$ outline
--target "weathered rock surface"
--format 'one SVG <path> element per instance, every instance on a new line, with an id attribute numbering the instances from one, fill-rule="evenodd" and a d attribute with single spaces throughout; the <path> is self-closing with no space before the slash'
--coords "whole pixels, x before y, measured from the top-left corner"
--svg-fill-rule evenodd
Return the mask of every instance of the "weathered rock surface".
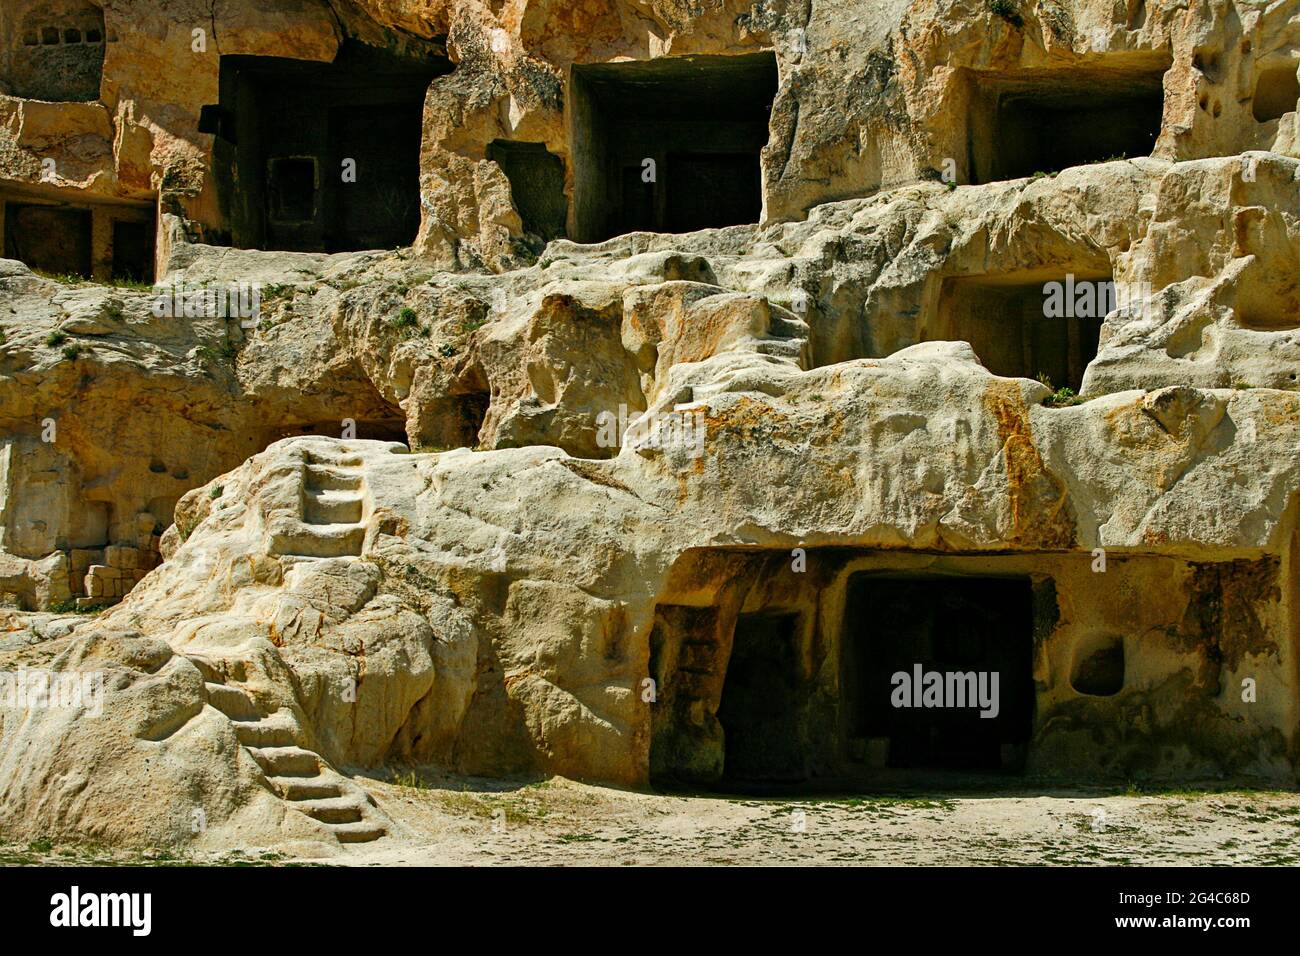
<path id="1" fill-rule="evenodd" d="M 793 690 L 780 737 L 794 778 L 876 780 L 890 741 L 859 726 L 864 641 L 963 605 L 950 595 L 892 605 L 914 582 L 1022 581 L 1028 739 L 1004 746 L 1002 765 L 1071 778 L 1296 780 L 1300 635 L 1300 130 L 1292 92 L 1300 50 L 1297 3 L 1025 3 L 1003 10 L 927 0 L 881 4 L 350 0 L 212 4 L 181 0 L 105 8 L 100 99 L 54 103 L 32 96 L 19 45 L 0 52 L 0 191 L 5 199 L 157 208 L 159 287 L 70 283 L 0 258 L 0 595 L 0 673 L 70 681 L 74 704 L 0 700 L 0 825 L 9 835 L 338 852 L 339 845 L 401 834 L 349 772 L 421 763 L 465 774 L 557 774 L 621 784 L 718 783 L 727 771 L 726 676 L 748 627 L 788 627 Z M 235 248 L 222 137 L 198 130 L 205 108 L 224 102 L 221 57 L 255 55 L 326 64 L 352 44 L 448 61 L 424 97 L 417 234 L 410 248 L 328 254 Z M 754 224 L 670 234 L 636 230 L 600 241 L 598 167 L 584 151 L 600 136 L 582 68 L 634 63 L 703 82 L 710 59 L 770 53 L 776 72 Z M 1013 105 L 1031 96 L 1081 111 L 1061 139 L 1103 136 L 1090 97 L 1123 112 L 1125 90 L 1158 106 L 1149 153 L 1040 170 L 1020 150 Z M 1121 289 L 1122 300 L 1092 311 L 1095 358 L 1073 326 L 1048 385 L 1023 318 L 1075 281 Z M 510 178 L 500 143 L 542 148 L 558 164 L 563 225 L 535 221 L 531 181 Z M 159 296 L 235 284 L 260 291 L 255 317 L 165 314 Z M 105 271 L 103 227 L 94 227 L 93 273 Z M 5 10 L 0 35 L 23 37 L 19 16 Z"/>

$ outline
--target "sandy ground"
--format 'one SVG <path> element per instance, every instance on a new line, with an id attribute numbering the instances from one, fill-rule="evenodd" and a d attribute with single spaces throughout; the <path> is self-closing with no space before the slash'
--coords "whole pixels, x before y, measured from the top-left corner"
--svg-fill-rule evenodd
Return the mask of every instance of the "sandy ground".
<path id="1" fill-rule="evenodd" d="M 433 781 L 427 786 L 373 785 L 379 803 L 407 833 L 405 841 L 353 849 L 340 861 L 357 864 L 668 865 L 874 864 L 883 865 L 1128 864 L 1300 864 L 1300 792 L 1192 792 L 1149 795 L 1036 790 L 961 792 L 837 798 L 758 798 L 632 793 L 556 780 L 499 791 L 453 789 L 455 782 Z"/>
<path id="2" fill-rule="evenodd" d="M 1120 865 L 1300 865 L 1300 793 L 1285 791 L 1193 791 L 1138 793 L 1033 788 L 931 791 L 854 797 L 743 797 L 650 794 L 585 785 L 558 778 L 536 784 L 406 775 L 394 781 L 362 780 L 396 825 L 393 835 L 322 859 L 312 854 L 225 854 L 220 857 L 176 856 L 165 851 L 141 854 L 44 845 L 0 847 L 0 864 L 117 863 L 305 863 L 365 866 L 436 865 L 846 865 L 1013 865 L 1017 864 Z"/>

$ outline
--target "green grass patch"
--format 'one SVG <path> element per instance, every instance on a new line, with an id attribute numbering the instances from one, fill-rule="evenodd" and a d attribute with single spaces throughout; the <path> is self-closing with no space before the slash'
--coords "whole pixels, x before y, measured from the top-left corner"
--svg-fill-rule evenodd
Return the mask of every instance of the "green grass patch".
<path id="1" fill-rule="evenodd" d="M 64 614 L 74 614 L 90 616 L 98 615 L 111 606 L 107 603 L 97 603 L 83 607 L 78 607 L 75 598 L 64 601 L 51 603 L 48 609 L 51 613 Z"/>

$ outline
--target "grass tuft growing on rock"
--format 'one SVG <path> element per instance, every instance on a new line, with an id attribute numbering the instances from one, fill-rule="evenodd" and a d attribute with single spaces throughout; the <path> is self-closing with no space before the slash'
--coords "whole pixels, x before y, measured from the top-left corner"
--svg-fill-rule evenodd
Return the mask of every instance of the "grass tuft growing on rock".
<path id="1" fill-rule="evenodd" d="M 388 321 L 389 327 L 401 333 L 404 338 L 409 339 L 417 336 L 427 338 L 431 335 L 429 328 L 420 324 L 416 311 L 410 307 L 403 307 L 397 315 Z"/>

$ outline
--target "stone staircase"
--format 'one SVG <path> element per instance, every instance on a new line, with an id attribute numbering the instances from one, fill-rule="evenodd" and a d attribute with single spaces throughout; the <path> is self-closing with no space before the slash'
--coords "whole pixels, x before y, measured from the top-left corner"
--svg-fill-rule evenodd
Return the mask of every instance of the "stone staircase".
<path id="1" fill-rule="evenodd" d="M 346 459 L 337 463 L 309 459 L 304 476 L 302 520 L 275 533 L 270 544 L 271 554 L 312 558 L 333 558 L 361 555 L 365 536 L 364 514 L 365 482 L 360 463 L 351 463 Z"/>
<path id="2" fill-rule="evenodd" d="M 389 829 L 370 795 L 362 788 L 330 766 L 320 755 L 302 746 L 304 734 L 292 712 L 287 707 L 268 714 L 262 710 L 246 689 L 226 675 L 243 676 L 243 662 L 226 660 L 220 665 L 205 657 L 190 655 L 190 659 L 203 674 L 208 701 L 231 720 L 238 740 L 264 771 L 269 786 L 292 809 L 303 813 L 327 827 L 340 843 L 363 843 L 383 838 Z"/>

